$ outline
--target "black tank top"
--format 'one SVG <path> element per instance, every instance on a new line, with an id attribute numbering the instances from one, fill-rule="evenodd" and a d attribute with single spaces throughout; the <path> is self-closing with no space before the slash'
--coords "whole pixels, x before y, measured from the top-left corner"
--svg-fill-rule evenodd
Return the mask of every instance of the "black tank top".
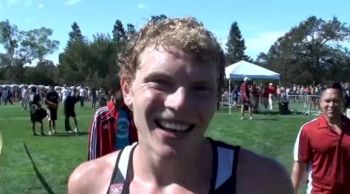
<path id="1" fill-rule="evenodd" d="M 233 146 L 219 141 L 215 141 L 209 138 L 213 151 L 212 174 L 210 190 L 210 194 L 236 194 L 236 176 L 238 160 L 238 156 L 240 148 L 239 146 Z M 132 164 L 133 153 L 138 143 L 134 143 L 133 145 L 125 147 L 123 150 L 121 150 L 117 158 L 116 164 L 112 175 L 110 184 L 108 189 L 107 194 L 129 194 L 129 189 L 130 183 L 133 178 L 133 162 Z"/>

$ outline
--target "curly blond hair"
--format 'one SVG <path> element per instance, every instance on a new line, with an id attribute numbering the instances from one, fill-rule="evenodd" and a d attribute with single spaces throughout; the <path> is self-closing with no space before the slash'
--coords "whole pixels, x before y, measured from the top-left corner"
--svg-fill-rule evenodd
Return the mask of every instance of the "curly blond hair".
<path id="1" fill-rule="evenodd" d="M 184 18 L 166 19 L 155 21 L 151 20 L 146 24 L 130 42 L 126 50 L 119 58 L 120 71 L 118 75 L 126 77 L 132 81 L 139 65 L 139 57 L 144 50 L 149 46 L 153 46 L 156 48 L 159 46 L 168 47 L 173 46 L 193 56 L 196 61 L 217 66 L 219 80 L 223 78 L 224 56 L 221 47 L 212 33 L 205 29 L 202 23 L 198 22 L 194 17 L 188 17 Z"/>

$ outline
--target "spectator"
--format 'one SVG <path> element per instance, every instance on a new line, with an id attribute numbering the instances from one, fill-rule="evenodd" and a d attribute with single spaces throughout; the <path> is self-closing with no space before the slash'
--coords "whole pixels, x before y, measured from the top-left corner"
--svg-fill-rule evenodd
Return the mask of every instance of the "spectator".
<path id="1" fill-rule="evenodd" d="M 91 108 L 95 110 L 96 109 L 96 105 L 97 101 L 98 92 L 94 87 L 91 92 L 91 100 L 92 104 Z"/>
<path id="2" fill-rule="evenodd" d="M 106 106 L 100 108 L 96 111 L 90 126 L 89 133 L 88 159 L 92 160 L 117 150 L 121 149 L 130 144 L 137 141 L 137 134 L 136 129 L 133 123 L 132 113 L 124 103 L 122 95 L 120 89 L 112 96 L 116 96 L 110 100 Z"/>
<path id="3" fill-rule="evenodd" d="M 240 96 L 242 104 L 241 109 L 241 120 L 243 120 L 245 119 L 244 115 L 245 109 L 248 109 L 249 115 L 250 116 L 249 120 L 251 120 L 253 119 L 252 114 L 252 109 L 253 105 L 250 98 L 249 83 L 247 83 L 251 80 L 247 77 L 244 77 L 244 81 L 241 85 L 240 90 Z"/>
<path id="4" fill-rule="evenodd" d="M 43 121 L 42 121 L 47 115 L 46 111 L 42 108 L 41 103 L 41 98 L 39 94 L 37 92 L 37 88 L 32 86 L 31 91 L 29 104 L 30 108 L 30 119 L 31 117 L 33 135 L 36 136 L 37 136 L 35 123 L 37 122 L 41 123 L 40 124 L 41 135 L 45 136 L 43 129 Z"/>
<path id="5" fill-rule="evenodd" d="M 350 84 L 348 81 L 345 85 L 344 89 L 345 103 L 345 113 L 348 118 L 350 118 Z"/>
<path id="6" fill-rule="evenodd" d="M 53 134 L 51 133 L 56 133 L 56 127 L 57 113 L 59 101 L 59 96 L 57 92 L 55 91 L 53 86 L 50 86 L 49 91 L 46 95 L 45 100 L 46 106 L 47 104 L 50 115 L 49 113 L 49 135 Z"/>
<path id="7" fill-rule="evenodd" d="M 72 95 L 67 96 L 66 100 L 64 102 L 65 123 L 65 127 L 66 133 L 72 133 L 72 129 L 70 123 L 70 117 L 72 117 L 75 125 L 75 127 L 73 131 L 75 133 L 79 133 L 78 126 L 78 122 L 76 117 L 75 108 L 75 104 L 80 100 L 79 95 L 79 94 L 76 90 L 72 90 Z"/>
<path id="8" fill-rule="evenodd" d="M 81 85 L 79 89 L 79 95 L 80 103 L 81 107 L 84 107 L 84 103 L 86 94 L 86 91 L 84 85 Z"/>
<path id="9" fill-rule="evenodd" d="M 272 84 L 274 83 L 270 83 L 268 89 L 268 100 L 269 110 L 272 111 L 273 109 L 273 100 L 274 96 L 276 93 L 276 89 L 274 85 Z"/>
<path id="10" fill-rule="evenodd" d="M 307 189 L 307 193 L 318 194 L 350 194 L 350 146 L 350 119 L 342 115 L 343 105 L 343 92 L 339 83 L 327 85 L 321 93 L 320 107 L 323 113 L 315 119 L 303 125 L 300 130 L 295 143 L 294 152 L 294 163 L 291 177 L 295 193 L 297 193 L 306 175 L 307 169 L 309 172 L 309 183 Z"/>

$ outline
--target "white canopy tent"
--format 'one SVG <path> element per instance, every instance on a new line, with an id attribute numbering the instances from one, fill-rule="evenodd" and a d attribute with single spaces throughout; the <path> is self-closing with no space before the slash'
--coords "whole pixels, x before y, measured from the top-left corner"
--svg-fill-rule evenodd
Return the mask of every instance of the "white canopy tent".
<path id="1" fill-rule="evenodd" d="M 225 69 L 225 76 L 229 81 L 229 94 L 231 94 L 231 80 L 239 81 L 243 81 L 244 77 L 247 77 L 251 79 L 258 80 L 280 80 L 280 74 L 267 69 L 257 65 L 242 60 L 238 62 L 228 66 Z M 231 115 L 231 98 L 229 98 L 229 112 Z"/>
<path id="2" fill-rule="evenodd" d="M 239 81 L 243 81 L 243 77 L 248 77 L 255 80 L 279 80 L 280 78 L 280 74 L 267 69 L 257 65 L 242 60 L 238 62 L 228 66 L 225 69 L 225 73 L 226 79 L 234 80 Z"/>

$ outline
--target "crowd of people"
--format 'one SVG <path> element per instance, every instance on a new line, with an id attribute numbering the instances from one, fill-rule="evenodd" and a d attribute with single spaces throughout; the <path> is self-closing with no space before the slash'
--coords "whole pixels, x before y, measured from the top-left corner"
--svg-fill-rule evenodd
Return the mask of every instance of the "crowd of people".
<path id="1" fill-rule="evenodd" d="M 96 109 L 99 107 L 105 106 L 108 100 L 109 93 L 102 88 L 98 89 L 83 86 L 85 85 L 67 87 L 67 85 L 63 85 L 62 87 L 58 86 L 54 86 L 54 90 L 58 93 L 60 102 L 64 102 L 65 98 L 74 92 L 78 94 L 81 108 L 86 101 L 91 102 L 91 108 Z M 15 86 L 7 85 L 0 85 L 0 105 L 12 104 L 15 102 L 20 102 L 24 110 L 29 110 L 28 107 L 30 89 L 34 87 L 37 88 L 37 92 L 43 99 L 50 89 L 50 86 L 36 85 L 30 85 L 22 84 L 20 85 L 13 85 Z"/>
<path id="2" fill-rule="evenodd" d="M 303 102 L 305 107 L 309 110 L 313 111 L 320 112 L 319 106 L 320 94 L 321 91 L 324 86 L 320 84 L 313 86 L 294 85 L 290 86 L 282 86 L 276 83 L 259 83 L 255 80 L 248 77 L 245 77 L 242 83 L 234 84 L 231 90 L 226 90 L 222 93 L 221 98 L 221 103 L 226 104 L 230 103 L 234 109 L 235 108 L 241 106 L 241 117 L 242 121 L 245 118 L 244 115 L 245 110 L 248 110 L 250 117 L 248 118 L 252 119 L 252 113 L 259 111 L 257 110 L 266 111 L 272 111 L 278 109 L 279 111 L 290 103 L 299 102 Z M 344 97 L 345 101 L 344 108 L 344 113 L 350 117 L 350 112 L 346 112 L 350 107 L 350 97 L 349 93 L 350 89 L 350 82 L 342 82 L 341 85 L 344 92 Z M 277 102 L 279 106 L 273 105 Z"/>

